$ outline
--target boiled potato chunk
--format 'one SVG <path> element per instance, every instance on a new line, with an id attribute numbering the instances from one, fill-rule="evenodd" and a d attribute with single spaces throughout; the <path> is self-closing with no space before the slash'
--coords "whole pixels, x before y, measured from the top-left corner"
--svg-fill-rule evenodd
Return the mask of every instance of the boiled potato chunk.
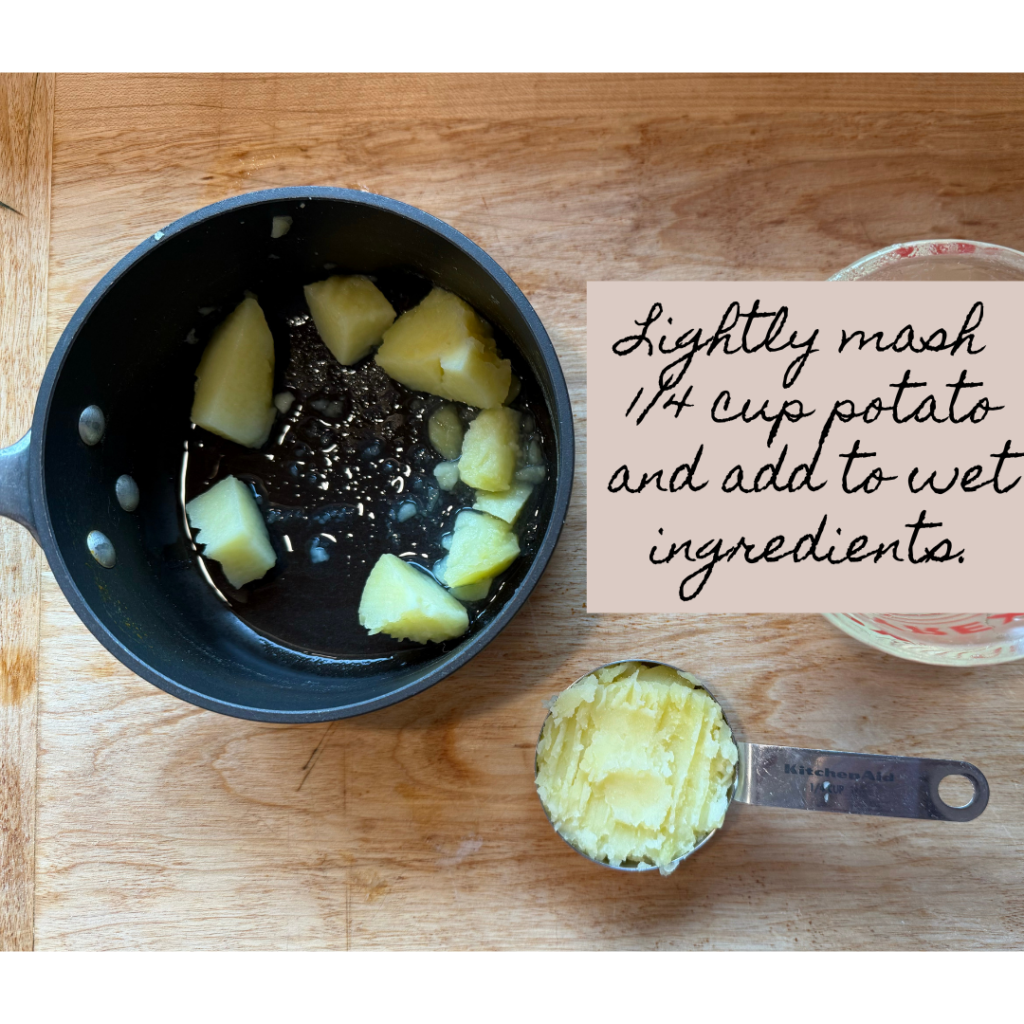
<path id="1" fill-rule="evenodd" d="M 304 286 L 305 297 L 317 329 L 326 346 L 341 364 L 350 365 L 357 363 L 380 341 L 385 330 L 394 322 L 396 314 L 390 303 L 370 279 L 362 275 L 348 276 L 335 275 L 328 279 Z"/>
<path id="2" fill-rule="evenodd" d="M 451 594 L 461 602 L 474 602 L 482 600 L 487 597 L 491 587 L 492 579 L 485 579 L 476 583 L 452 589 Z"/>
<path id="3" fill-rule="evenodd" d="M 435 287 L 419 305 L 403 314 L 384 334 L 384 340 L 374 359 L 388 375 L 407 387 L 484 409 L 501 406 L 507 396 L 511 380 L 511 364 L 498 355 L 491 328 L 466 302 L 451 293 Z"/>
<path id="4" fill-rule="evenodd" d="M 454 460 L 459 458 L 462 449 L 464 429 L 456 407 L 446 404 L 434 411 L 428 421 L 428 433 L 431 444 L 446 460 Z"/>
<path id="5" fill-rule="evenodd" d="M 519 448 L 519 435 L 520 413 L 505 407 L 483 410 L 471 423 L 464 440 L 460 466 L 460 477 L 468 486 L 491 492 L 503 492 L 510 488 L 516 467 Z"/>
<path id="6" fill-rule="evenodd" d="M 487 513 L 464 511 L 457 516 L 450 549 L 445 561 L 444 583 L 451 588 L 463 587 L 496 576 L 511 564 L 519 553 L 519 543 L 509 524 Z"/>
<path id="7" fill-rule="evenodd" d="M 459 468 L 459 462 L 456 460 L 438 463 L 435 467 L 433 473 L 441 489 L 445 491 L 452 491 L 460 481 Z"/>
<path id="8" fill-rule="evenodd" d="M 439 642 L 461 636 L 470 626 L 465 607 L 427 574 L 392 554 L 386 553 L 381 555 L 371 571 L 363 590 L 358 611 L 359 622 L 372 635 L 382 632 L 398 640 L 407 639 L 420 643 Z"/>
<path id="9" fill-rule="evenodd" d="M 480 511 L 486 512 L 510 524 L 514 524 L 533 490 L 532 485 L 521 483 L 514 483 L 509 490 L 502 492 L 477 491 L 476 498 L 473 508 Z"/>
<path id="10" fill-rule="evenodd" d="M 218 327 L 206 347 L 196 371 L 196 391 L 191 413 L 192 422 L 213 433 L 251 448 L 260 448 L 268 438 L 276 413 L 273 401 L 274 342 L 262 310 L 255 298 L 247 297 Z"/>
<path id="11" fill-rule="evenodd" d="M 203 555 L 219 562 L 229 583 L 236 588 L 261 577 L 276 564 L 276 556 L 269 539 L 268 531 L 250 488 L 235 477 L 228 476 L 185 505 L 190 526 L 196 531 L 196 541 L 204 546 Z"/>

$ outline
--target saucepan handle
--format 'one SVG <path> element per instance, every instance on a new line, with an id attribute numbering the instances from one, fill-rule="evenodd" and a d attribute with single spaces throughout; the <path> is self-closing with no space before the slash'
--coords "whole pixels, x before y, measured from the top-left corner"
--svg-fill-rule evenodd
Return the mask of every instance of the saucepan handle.
<path id="1" fill-rule="evenodd" d="M 6 448 L 0 449 L 0 515 L 11 519 L 27 528 L 35 539 L 39 541 L 32 501 L 30 482 L 30 451 L 31 429 L 20 440 Z"/>

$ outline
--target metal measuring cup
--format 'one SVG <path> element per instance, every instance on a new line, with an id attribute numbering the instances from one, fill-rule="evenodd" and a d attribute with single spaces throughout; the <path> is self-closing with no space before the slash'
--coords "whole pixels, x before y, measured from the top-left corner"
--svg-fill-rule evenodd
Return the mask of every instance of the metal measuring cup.
<path id="1" fill-rule="evenodd" d="M 978 768 L 967 761 L 881 755 L 752 743 L 740 741 L 722 709 L 723 718 L 730 729 L 739 754 L 726 812 L 733 801 L 752 805 L 853 814 L 964 822 L 977 818 L 986 808 L 990 792 L 986 778 Z M 948 776 L 961 776 L 972 782 L 973 797 L 959 808 L 948 804 L 939 795 L 939 783 Z M 618 866 L 594 858 L 570 842 L 556 827 L 542 799 L 540 803 L 557 834 L 571 847 L 592 862 L 621 871 L 656 871 L 659 866 L 648 862 L 625 862 Z M 630 663 L 647 667 L 662 666 L 688 676 L 692 681 L 696 678 L 669 664 L 645 659 L 623 659 L 596 667 L 578 678 L 576 683 L 604 668 Z M 708 843 L 719 830 L 714 829 L 701 839 L 689 853 L 671 862 L 663 871 L 666 875 Z M 707 684 L 695 681 L 721 708 L 721 703 Z M 538 748 L 550 715 L 549 711 L 538 738 Z M 535 754 L 535 785 L 539 763 Z"/>

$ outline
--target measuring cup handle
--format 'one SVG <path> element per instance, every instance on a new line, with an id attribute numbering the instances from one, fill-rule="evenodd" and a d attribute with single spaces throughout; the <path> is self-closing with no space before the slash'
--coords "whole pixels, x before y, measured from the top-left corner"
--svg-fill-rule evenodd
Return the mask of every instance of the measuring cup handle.
<path id="1" fill-rule="evenodd" d="M 964 761 L 903 757 L 745 743 L 741 743 L 735 801 L 749 804 L 831 812 L 950 821 L 971 821 L 984 811 L 989 799 L 988 781 L 974 765 Z M 965 776 L 974 786 L 973 800 L 961 807 L 950 806 L 939 797 L 938 784 L 949 775 Z"/>

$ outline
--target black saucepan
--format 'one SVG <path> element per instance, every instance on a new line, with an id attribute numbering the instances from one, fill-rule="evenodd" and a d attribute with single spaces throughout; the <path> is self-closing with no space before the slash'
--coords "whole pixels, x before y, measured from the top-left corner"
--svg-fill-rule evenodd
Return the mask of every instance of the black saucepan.
<path id="1" fill-rule="evenodd" d="M 509 276 L 475 244 L 439 219 L 395 200 L 350 190 L 311 187 L 273 189 L 231 198 L 187 215 L 144 241 L 104 276 L 70 320 L 45 371 L 29 435 L 0 453 L 0 513 L 26 525 L 41 545 L 62 591 L 90 630 L 123 664 L 159 687 L 193 704 L 228 715 L 271 721 L 315 721 L 351 716 L 392 704 L 438 682 L 480 652 L 515 615 L 540 577 L 555 547 L 566 513 L 573 479 L 574 435 L 568 393 L 556 355 L 537 314 Z M 273 259 L 284 260 L 292 272 L 311 281 L 323 276 L 323 265 L 372 274 L 398 268 L 418 274 L 466 299 L 509 340 L 521 367 L 532 375 L 547 411 L 545 454 L 549 472 L 540 510 L 542 526 L 534 553 L 513 566 L 502 603 L 468 639 L 424 647 L 415 657 L 386 661 L 326 658 L 277 645 L 240 622 L 197 571 L 195 549 L 184 531 L 180 500 L 183 445 L 201 346 L 184 344 L 200 308 L 237 300 Z M 105 425 L 101 442 L 88 446 L 80 434 L 80 414 L 90 405 L 102 409 Z M 121 474 L 133 476 L 142 497 L 136 510 L 125 512 L 114 495 Z M 86 542 L 92 530 L 103 532 L 116 552 L 116 564 L 105 569 Z M 273 217 L 291 217 L 291 228 L 285 237 L 271 238 Z"/>

